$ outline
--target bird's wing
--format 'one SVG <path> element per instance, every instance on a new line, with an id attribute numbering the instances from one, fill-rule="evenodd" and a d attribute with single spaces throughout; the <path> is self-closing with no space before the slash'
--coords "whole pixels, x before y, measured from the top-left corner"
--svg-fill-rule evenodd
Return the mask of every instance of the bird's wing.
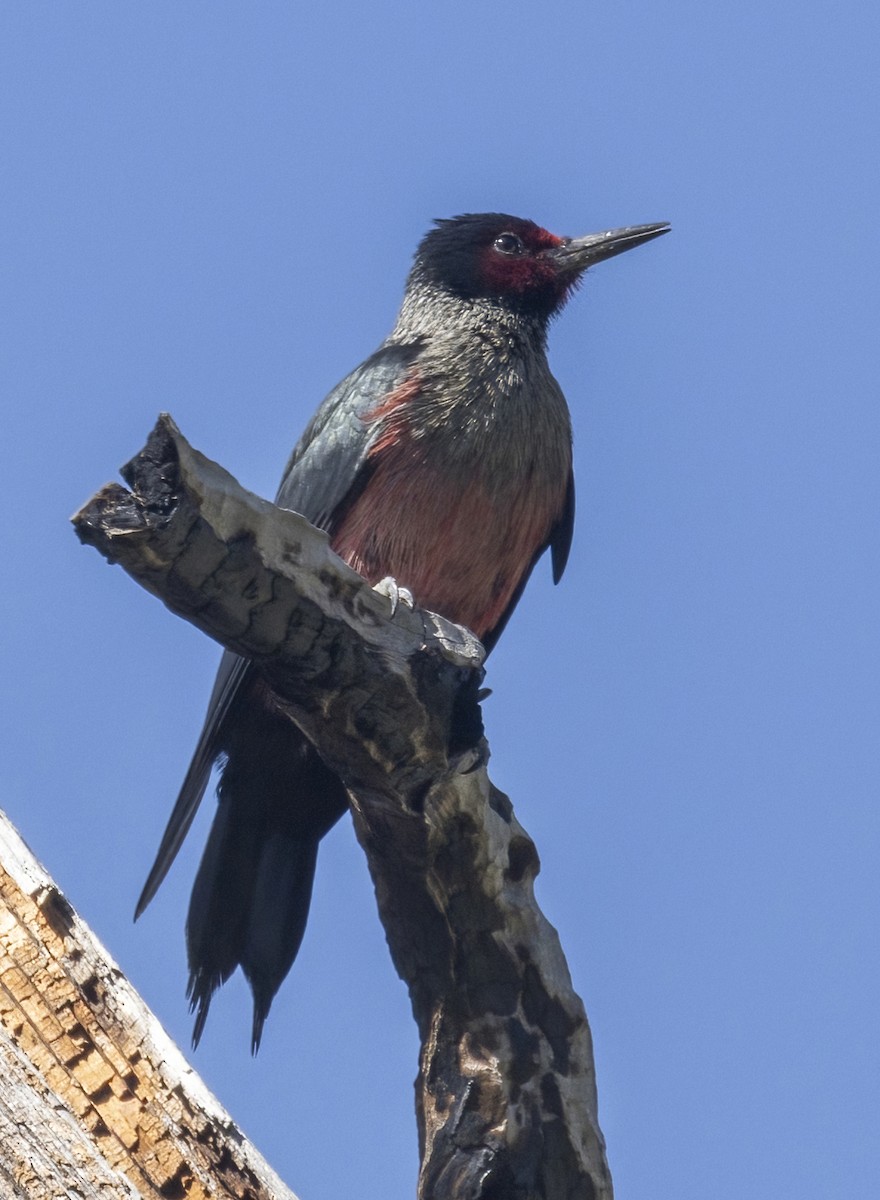
<path id="1" fill-rule="evenodd" d="M 248 661 L 229 651 L 224 651 L 215 681 L 202 731 L 177 800 L 170 816 L 155 859 L 137 904 L 135 914 L 136 920 L 151 901 L 164 879 L 189 830 L 207 785 L 211 770 L 218 753 L 218 740 L 221 728 L 229 714 L 249 666 Z"/>
<path id="2" fill-rule="evenodd" d="M 549 539 L 554 584 L 558 584 L 562 576 L 567 563 L 572 543 L 575 514 L 575 488 L 573 471 L 570 471 L 565 501 L 561 516 L 551 531 Z"/>
<path id="3" fill-rule="evenodd" d="M 300 513 L 318 527 L 329 530 L 340 514 L 360 493 L 372 469 L 368 461 L 370 450 L 381 430 L 382 421 L 368 420 L 369 415 L 388 403 L 400 389 L 411 387 L 413 364 L 419 349 L 418 343 L 384 345 L 332 390 L 315 414 L 292 453 L 276 498 L 276 503 Z"/>
<path id="4" fill-rule="evenodd" d="M 518 603 L 527 584 L 534 566 L 549 547 L 551 552 L 551 559 L 554 584 L 559 582 L 565 569 L 572 541 L 575 510 L 575 490 L 573 472 L 570 472 L 567 484 L 566 495 L 563 508 L 558 519 L 552 528 L 546 540 L 535 553 L 527 569 L 523 574 L 503 614 L 496 624 L 482 639 L 487 654 L 493 649 Z"/>
<path id="5" fill-rule="evenodd" d="M 368 453 L 383 423 L 364 419 L 406 384 L 419 346 L 385 345 L 333 389 L 316 412 L 290 458 L 275 502 L 295 510 L 321 528 L 329 529 L 337 513 L 348 505 L 363 487 L 369 474 Z M 223 727 L 239 697 L 245 693 L 254 668 L 250 662 L 226 650 L 222 658 L 197 746 L 135 911 L 136 918 L 144 911 L 163 881 L 188 832 L 205 791 L 214 764 L 223 749 Z"/>

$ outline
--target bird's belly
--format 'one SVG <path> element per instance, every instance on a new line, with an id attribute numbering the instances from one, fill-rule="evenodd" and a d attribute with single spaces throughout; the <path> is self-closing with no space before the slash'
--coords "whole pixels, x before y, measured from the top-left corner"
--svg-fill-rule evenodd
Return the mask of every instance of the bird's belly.
<path id="1" fill-rule="evenodd" d="M 367 486 L 345 514 L 332 536 L 333 549 L 373 584 L 389 574 L 412 592 L 417 604 L 468 627 L 481 638 L 494 628 L 506 611 L 520 583 L 563 510 L 568 472 L 561 468 L 551 477 L 536 478 L 536 465 L 524 464 L 520 480 L 508 480 L 503 490 L 492 489 L 476 470 L 467 478 L 452 478 L 425 461 L 388 455 L 376 469 Z"/>

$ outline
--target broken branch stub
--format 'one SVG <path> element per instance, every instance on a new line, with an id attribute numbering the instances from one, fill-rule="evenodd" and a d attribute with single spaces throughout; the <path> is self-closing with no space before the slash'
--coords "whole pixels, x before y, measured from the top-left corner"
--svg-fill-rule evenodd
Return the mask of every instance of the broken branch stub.
<path id="1" fill-rule="evenodd" d="M 162 416 L 142 452 L 123 471 L 130 490 L 109 484 L 73 518 L 78 534 L 173 609 L 227 647 L 258 662 L 289 713 L 348 787 L 357 835 L 366 853 L 394 964 L 407 985 L 422 1041 L 417 1100 L 421 1155 L 419 1196 L 425 1200 L 611 1200 L 612 1188 L 598 1122 L 591 1038 L 582 1003 L 574 992 L 556 933 L 536 905 L 532 884 L 540 864 L 533 844 L 515 818 L 510 802 L 489 782 L 478 701 L 483 652 L 473 635 L 436 615 L 400 606 L 392 618 L 389 603 L 331 552 L 327 537 L 308 522 L 243 490 L 229 474 L 191 448 L 168 416 Z"/>

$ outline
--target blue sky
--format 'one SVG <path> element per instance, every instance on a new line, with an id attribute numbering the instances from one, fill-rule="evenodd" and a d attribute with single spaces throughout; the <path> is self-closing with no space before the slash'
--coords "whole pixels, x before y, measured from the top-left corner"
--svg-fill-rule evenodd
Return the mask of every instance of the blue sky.
<path id="1" fill-rule="evenodd" d="M 618 1194 L 631 1200 L 870 1196 L 880 1189 L 877 914 L 880 622 L 877 153 L 880 20 L 873 5 L 646 4 L 387 3 L 363 6 L 173 2 L 46 5 L 36 1 L 0 9 L 0 375 L 4 525 L 2 806 L 178 1042 L 189 1044 L 182 923 L 210 804 L 158 899 L 137 927 L 130 915 L 200 727 L 218 650 L 74 539 L 67 517 L 140 446 L 158 411 L 168 409 L 191 441 L 264 496 L 273 494 L 289 450 L 322 394 L 378 344 L 393 320 L 413 248 L 433 217 L 490 209 L 510 211 L 571 235 L 642 221 L 672 220 L 673 235 L 596 268 L 551 333 L 551 362 L 574 410 L 579 507 L 572 561 L 556 590 L 543 563 L 491 663 L 486 713 L 495 783 L 507 790 L 543 857 L 538 899 L 560 933 L 596 1042 L 601 1117 Z M 412 1196 L 417 1162 L 412 1097 L 417 1047 L 406 995 L 389 961 L 362 857 L 349 828 L 338 828 L 323 847 L 311 921 L 301 956 L 273 1008 L 259 1058 L 250 1060 L 247 990 L 235 979 L 216 1002 L 194 1065 L 302 1200 Z"/>

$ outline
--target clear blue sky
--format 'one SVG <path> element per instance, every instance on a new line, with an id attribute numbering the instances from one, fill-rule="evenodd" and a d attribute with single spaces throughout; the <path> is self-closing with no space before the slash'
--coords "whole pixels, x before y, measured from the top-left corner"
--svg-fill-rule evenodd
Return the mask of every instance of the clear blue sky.
<path id="1" fill-rule="evenodd" d="M 199 730 L 218 650 L 74 539 L 67 517 L 140 446 L 159 409 L 169 409 L 192 442 L 261 494 L 272 495 L 291 445 L 322 395 L 388 332 L 414 245 L 433 217 L 495 208 L 530 217 L 563 234 L 668 218 L 674 234 L 596 269 L 552 331 L 551 361 L 574 410 L 579 509 L 572 562 L 556 590 L 543 564 L 490 664 L 492 769 L 542 853 L 539 899 L 560 934 L 595 1033 L 602 1123 L 620 1200 L 774 1200 L 880 1196 L 877 905 L 880 762 L 880 478 L 878 110 L 880 23 L 875 5 L 645 3 L 387 2 L 372 5 L 196 2 L 45 4 L 32 0 L 0 9 L 0 372 L 3 511 L 3 806 L 178 1042 L 188 1044 L 182 921 L 206 823 L 203 818 L 157 901 L 136 928 L 130 914 Z M 248 1056 L 249 1002 L 239 979 L 216 1002 L 195 1066 L 302 1200 L 387 1200 L 414 1194 L 416 1040 L 405 993 L 389 962 L 364 864 L 349 827 L 324 845 L 307 943 L 273 1010 L 257 1062 Z"/>

